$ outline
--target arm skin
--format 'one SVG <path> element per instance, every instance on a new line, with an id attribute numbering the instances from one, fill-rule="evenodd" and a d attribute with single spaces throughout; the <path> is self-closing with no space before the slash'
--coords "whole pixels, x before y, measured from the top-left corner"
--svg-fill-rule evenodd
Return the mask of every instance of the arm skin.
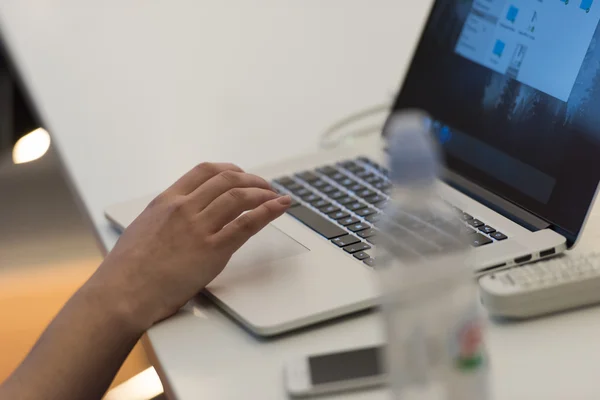
<path id="1" fill-rule="evenodd" d="M 121 365 L 148 326 L 137 320 L 133 309 L 128 309 L 127 301 L 119 298 L 120 288 L 94 283 L 90 281 L 83 286 L 68 302 L 47 328 L 24 361 L 0 388 L 0 399 L 100 399 L 108 388 Z"/>
<path id="2" fill-rule="evenodd" d="M 204 163 L 194 168 L 154 200 L 121 236 L 117 244 L 95 273 L 66 304 L 39 339 L 23 362 L 0 387 L 0 400 L 68 399 L 85 400 L 101 399 L 127 356 L 143 333 L 154 324 L 172 315 L 219 274 L 237 249 L 274 219 L 282 215 L 292 202 L 289 196 L 278 196 L 262 178 L 244 172 L 234 165 Z"/>

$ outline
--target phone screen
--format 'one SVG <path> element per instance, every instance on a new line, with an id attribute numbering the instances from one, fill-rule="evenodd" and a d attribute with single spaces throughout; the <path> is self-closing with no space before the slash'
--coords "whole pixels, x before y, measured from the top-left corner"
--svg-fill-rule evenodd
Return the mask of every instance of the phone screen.
<path id="1" fill-rule="evenodd" d="M 369 377 L 381 375 L 383 373 L 381 363 L 380 353 L 381 349 L 377 347 L 368 348 L 338 353 L 319 356 L 309 357 L 309 361 L 311 380 L 314 386 L 323 384 Z"/>

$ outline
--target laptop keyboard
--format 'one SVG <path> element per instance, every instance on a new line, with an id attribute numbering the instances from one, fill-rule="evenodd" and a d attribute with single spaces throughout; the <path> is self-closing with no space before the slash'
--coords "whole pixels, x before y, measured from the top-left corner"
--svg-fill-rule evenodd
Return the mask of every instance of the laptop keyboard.
<path id="1" fill-rule="evenodd" d="M 372 267 L 375 261 L 370 252 L 375 244 L 379 232 L 375 226 L 388 202 L 391 186 L 387 169 L 365 157 L 359 158 L 317 168 L 311 171 L 305 171 L 289 176 L 281 177 L 273 181 L 273 186 L 281 193 L 289 194 L 292 198 L 292 206 L 288 209 L 289 214 L 319 234 L 346 253 Z M 453 206 L 460 214 L 465 222 L 462 233 L 473 247 L 483 246 L 507 239 L 507 236 L 480 220 L 464 212 Z M 437 246 L 423 237 L 427 234 L 419 234 L 427 230 L 427 223 L 408 215 L 402 225 L 410 227 L 417 247 L 432 248 Z"/>

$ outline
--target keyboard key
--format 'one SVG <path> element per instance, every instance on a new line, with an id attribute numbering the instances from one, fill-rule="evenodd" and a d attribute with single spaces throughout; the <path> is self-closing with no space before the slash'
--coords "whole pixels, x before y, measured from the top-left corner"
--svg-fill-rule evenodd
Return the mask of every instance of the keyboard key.
<path id="1" fill-rule="evenodd" d="M 485 234 L 490 234 L 496 231 L 495 228 L 491 227 L 491 226 L 486 225 L 478 228 L 481 232 L 487 233 Z"/>
<path id="2" fill-rule="evenodd" d="M 359 166 L 353 170 L 352 173 L 352 174 L 357 176 L 362 175 L 364 175 L 370 172 L 365 168 L 361 166 Z"/>
<path id="3" fill-rule="evenodd" d="M 471 228 L 468 226 L 464 225 L 459 228 L 459 234 L 463 236 L 466 236 L 475 233 L 475 231 Z"/>
<path id="4" fill-rule="evenodd" d="M 427 227 L 422 221 L 413 216 L 406 215 L 402 215 L 397 218 L 397 223 L 403 228 L 410 231 L 419 232 L 423 232 L 423 226 Z"/>
<path id="5" fill-rule="evenodd" d="M 359 192 L 366 189 L 365 187 L 358 183 L 357 183 L 347 188 L 350 190 L 354 192 Z"/>
<path id="6" fill-rule="evenodd" d="M 363 170 L 355 172 L 355 175 L 361 179 L 366 181 L 368 178 L 376 176 L 373 173 L 365 169 L 363 169 Z"/>
<path id="7" fill-rule="evenodd" d="M 358 236 L 364 239 L 370 238 L 371 237 L 377 234 L 377 230 L 372 228 L 366 230 L 364 230 L 357 233 Z"/>
<path id="8" fill-rule="evenodd" d="M 329 217 L 336 220 L 346 218 L 350 216 L 349 213 L 348 213 L 344 211 L 338 211 L 327 214 Z"/>
<path id="9" fill-rule="evenodd" d="M 321 179 L 317 179 L 311 182 L 310 183 L 311 186 L 320 190 L 326 186 L 328 186 L 327 182 L 326 182 Z"/>
<path id="10" fill-rule="evenodd" d="M 340 172 L 335 168 L 331 166 L 323 166 L 325 167 L 318 168 L 317 171 L 327 176 L 332 176 Z"/>
<path id="11" fill-rule="evenodd" d="M 355 213 L 361 217 L 366 217 L 370 215 L 375 214 L 377 211 L 375 209 L 371 208 L 366 208 L 358 210 Z"/>
<path id="12" fill-rule="evenodd" d="M 310 193 L 305 196 L 302 196 L 302 199 L 306 201 L 306 202 L 313 203 L 318 201 L 322 199 L 314 193 Z"/>
<path id="13" fill-rule="evenodd" d="M 345 205 L 350 211 L 356 211 L 360 209 L 368 207 L 363 203 L 361 202 L 356 202 Z"/>
<path id="14" fill-rule="evenodd" d="M 496 231 L 497 232 L 493 232 L 490 236 L 495 239 L 499 241 L 507 239 L 507 236 L 500 232 Z"/>
<path id="15" fill-rule="evenodd" d="M 374 174 L 365 178 L 364 177 L 365 182 L 366 182 L 372 185 L 375 185 L 383 181 L 381 178 Z"/>
<path id="16" fill-rule="evenodd" d="M 386 167 L 385 167 L 370 159 L 366 157 L 359 157 L 358 160 L 360 160 L 362 162 L 371 166 L 377 170 L 383 173 L 389 173 L 389 172 Z"/>
<path id="17" fill-rule="evenodd" d="M 287 187 L 297 183 L 290 177 L 283 177 L 275 180 L 275 182 L 285 187 Z"/>
<path id="18" fill-rule="evenodd" d="M 365 251 L 361 251 L 357 253 L 354 253 L 353 255 L 354 257 L 359 260 L 364 260 L 370 258 L 370 256 L 369 254 L 364 252 Z"/>
<path id="19" fill-rule="evenodd" d="M 471 226 L 477 228 L 481 226 L 486 225 L 484 223 L 476 219 L 470 219 L 470 220 L 466 222 Z"/>
<path id="20" fill-rule="evenodd" d="M 271 186 L 272 190 L 279 194 L 286 194 L 286 191 L 282 190 L 275 186 Z"/>
<path id="21" fill-rule="evenodd" d="M 347 230 L 348 229 L 355 233 L 361 231 L 371 228 L 371 226 L 365 223 L 363 223 L 359 222 L 349 226 L 347 226 Z"/>
<path id="22" fill-rule="evenodd" d="M 285 187 L 289 190 L 293 192 L 294 192 L 302 188 L 304 188 L 303 186 L 297 183 L 294 183 L 287 186 Z"/>
<path id="23" fill-rule="evenodd" d="M 352 216 L 349 216 L 338 220 L 338 223 L 344 226 L 348 226 L 359 222 L 359 219 L 356 218 Z"/>
<path id="24" fill-rule="evenodd" d="M 366 199 L 376 194 L 376 193 L 371 190 L 362 188 L 364 189 L 357 192 L 358 197 L 359 196 Z"/>
<path id="25" fill-rule="evenodd" d="M 315 208 L 319 208 L 330 206 L 331 204 L 325 200 L 321 199 L 320 199 L 317 201 L 311 202 L 311 206 L 312 204 Z"/>
<path id="26" fill-rule="evenodd" d="M 336 191 L 337 190 L 334 186 L 330 185 L 326 185 L 319 189 L 322 193 L 329 194 Z"/>
<path id="27" fill-rule="evenodd" d="M 357 162 L 351 161 L 346 161 L 339 164 L 341 165 L 341 166 L 351 172 L 360 171 L 358 170 L 365 169 L 356 163 Z"/>
<path id="28" fill-rule="evenodd" d="M 346 175 L 339 172 L 337 172 L 329 177 L 331 178 L 331 179 L 339 183 L 341 181 L 347 178 L 347 176 Z"/>
<path id="29" fill-rule="evenodd" d="M 383 191 L 389 189 L 391 186 L 391 184 L 385 181 L 383 181 L 373 184 L 374 187 L 379 190 Z"/>
<path id="30" fill-rule="evenodd" d="M 308 172 L 303 172 L 296 175 L 296 176 L 305 181 L 309 183 L 319 180 L 319 177 L 313 173 L 306 171 Z"/>
<path id="31" fill-rule="evenodd" d="M 381 238 L 377 234 L 366 239 L 369 243 L 373 245 L 377 245 L 377 241 Z"/>
<path id="32" fill-rule="evenodd" d="M 292 201 L 291 202 L 290 207 L 294 207 L 300 204 L 297 199 L 292 196 L 290 196 Z"/>
<path id="33" fill-rule="evenodd" d="M 492 243 L 493 241 L 487 237 L 478 233 L 475 233 L 469 237 L 470 242 L 473 247 L 478 247 Z"/>
<path id="34" fill-rule="evenodd" d="M 304 206 L 297 206 L 287 210 L 287 213 L 294 217 L 315 231 L 328 239 L 331 239 L 346 235 L 346 231 L 343 229 L 315 212 Z"/>
<path id="35" fill-rule="evenodd" d="M 343 179 L 338 182 L 343 186 L 348 188 L 357 184 L 357 182 L 350 178 L 347 177 Z"/>
<path id="36" fill-rule="evenodd" d="M 375 265 L 375 259 L 371 258 L 367 258 L 369 259 L 365 259 L 363 262 L 367 265 L 371 267 L 374 267 Z"/>
<path id="37" fill-rule="evenodd" d="M 348 195 L 346 193 L 338 190 L 334 192 L 327 195 L 331 198 L 331 199 L 336 200 L 340 199 Z"/>
<path id="38" fill-rule="evenodd" d="M 381 215 L 379 214 L 373 214 L 371 215 L 366 217 L 365 220 L 371 223 L 374 223 L 378 221 L 381 217 Z"/>
<path id="39" fill-rule="evenodd" d="M 372 249 L 370 248 L 372 247 L 365 243 L 359 243 L 350 245 L 343 247 L 344 251 L 350 254 L 356 253 L 362 251 Z"/>
<path id="40" fill-rule="evenodd" d="M 472 219 L 474 218 L 469 214 L 465 213 L 464 213 L 463 213 L 462 218 L 464 221 L 468 221 Z"/>
<path id="41" fill-rule="evenodd" d="M 298 196 L 303 198 L 312 194 L 313 194 L 311 191 L 303 187 L 301 187 L 296 190 L 292 190 L 292 192 Z"/>
<path id="42" fill-rule="evenodd" d="M 326 206 L 318 208 L 324 213 L 329 214 L 334 213 L 341 210 L 340 209 L 340 208 L 334 205 L 330 204 L 329 204 Z"/>
<path id="43" fill-rule="evenodd" d="M 347 234 L 349 235 L 342 236 L 332 240 L 332 243 L 336 244 L 339 247 L 344 247 L 350 245 L 355 244 L 360 242 L 360 240 L 354 236 Z"/>
<path id="44" fill-rule="evenodd" d="M 389 175 L 389 170 L 385 167 L 372 160 L 367 161 L 363 161 L 369 163 L 370 165 L 382 173 L 382 174 Z"/>
<path id="45" fill-rule="evenodd" d="M 356 201 L 353 197 L 347 196 L 346 197 L 340 198 L 336 200 L 336 201 L 342 205 L 346 206 L 346 205 Z"/>
<path id="46" fill-rule="evenodd" d="M 381 195 L 375 194 L 376 195 L 372 195 L 365 198 L 366 201 L 372 204 L 378 203 L 386 200 L 386 197 L 385 197 Z"/>

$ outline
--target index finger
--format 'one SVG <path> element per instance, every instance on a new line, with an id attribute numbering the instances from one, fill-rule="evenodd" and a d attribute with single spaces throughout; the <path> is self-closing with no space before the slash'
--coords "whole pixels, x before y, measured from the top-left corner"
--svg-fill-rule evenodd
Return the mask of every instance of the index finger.
<path id="1" fill-rule="evenodd" d="M 230 163 L 214 163 L 204 162 L 194 167 L 179 179 L 164 192 L 175 195 L 187 195 L 191 193 L 200 186 L 219 173 L 229 170 L 237 172 L 243 172 L 242 168 Z"/>
<path id="2" fill-rule="evenodd" d="M 285 213 L 292 203 L 291 197 L 286 195 L 266 202 L 262 204 L 253 210 L 243 214 L 227 225 L 220 231 L 214 235 L 216 242 L 220 245 L 229 248 L 232 253 L 236 251 L 253 236 L 264 228 L 271 222 Z"/>

